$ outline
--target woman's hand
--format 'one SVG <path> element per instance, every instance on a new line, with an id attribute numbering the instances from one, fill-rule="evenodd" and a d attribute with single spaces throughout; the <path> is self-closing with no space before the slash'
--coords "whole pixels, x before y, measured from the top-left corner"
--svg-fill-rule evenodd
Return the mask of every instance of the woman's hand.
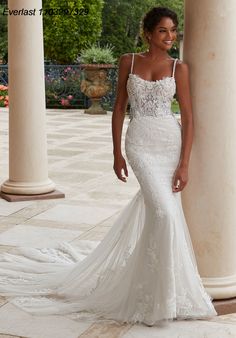
<path id="1" fill-rule="evenodd" d="M 172 190 L 173 192 L 177 192 L 182 191 L 186 184 L 187 184 L 188 178 L 188 168 L 185 166 L 180 166 L 182 165 L 178 166 L 174 174 L 172 184 Z"/>
<path id="2" fill-rule="evenodd" d="M 126 162 L 123 156 L 121 155 L 114 157 L 114 163 L 113 168 L 117 177 L 121 180 L 121 181 L 126 182 L 126 177 L 128 177 L 128 172 Z M 122 176 L 122 169 L 124 172 L 125 176 Z"/>

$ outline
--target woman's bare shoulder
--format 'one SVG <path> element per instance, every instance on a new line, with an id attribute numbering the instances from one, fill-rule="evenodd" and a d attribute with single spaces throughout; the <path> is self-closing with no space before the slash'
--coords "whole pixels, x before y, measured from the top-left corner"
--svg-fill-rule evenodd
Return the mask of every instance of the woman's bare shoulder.
<path id="1" fill-rule="evenodd" d="M 179 75 L 184 75 L 188 73 L 189 71 L 189 67 L 188 63 L 187 63 L 183 61 L 178 59 L 176 63 L 176 73 L 177 77 L 179 73 Z"/>
<path id="2" fill-rule="evenodd" d="M 188 68 L 188 63 L 184 62 L 183 60 L 177 59 L 176 66 L 177 64 L 178 68 L 184 68 L 182 69 L 187 68 Z"/>
<path id="3" fill-rule="evenodd" d="M 120 60 L 121 58 L 123 62 L 124 59 L 124 62 L 128 62 L 132 61 L 133 54 L 135 58 L 143 58 L 145 57 L 144 53 L 140 52 L 141 53 L 126 53 L 120 56 Z"/>
<path id="4" fill-rule="evenodd" d="M 131 66 L 132 62 L 132 53 L 128 53 L 121 55 L 119 59 L 119 69 L 123 71 L 123 70 L 128 72 Z"/>
<path id="5" fill-rule="evenodd" d="M 120 61 L 121 62 L 125 64 L 128 63 L 130 63 L 132 59 L 132 53 L 124 53 L 126 54 L 122 54 L 119 59 Z"/>

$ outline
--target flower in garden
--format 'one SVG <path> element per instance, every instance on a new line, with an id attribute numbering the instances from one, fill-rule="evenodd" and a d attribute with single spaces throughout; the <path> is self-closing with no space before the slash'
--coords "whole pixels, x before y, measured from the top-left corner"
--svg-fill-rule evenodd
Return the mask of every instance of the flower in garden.
<path id="1" fill-rule="evenodd" d="M 70 105 L 69 100 L 67 99 L 62 98 L 61 101 L 61 105 L 66 106 Z"/>
<path id="2" fill-rule="evenodd" d="M 0 107 L 8 107 L 9 103 L 8 90 L 8 86 L 2 85 L 0 85 Z"/>
<path id="3" fill-rule="evenodd" d="M 0 90 L 8 90 L 8 87 L 3 85 L 0 85 Z"/>
<path id="4" fill-rule="evenodd" d="M 70 101 L 71 99 L 72 101 L 73 97 L 72 95 L 68 95 L 67 97 Z"/>
<path id="5" fill-rule="evenodd" d="M 71 70 L 71 67 L 66 67 L 68 68 L 64 69 L 64 72 L 67 72 Z"/>

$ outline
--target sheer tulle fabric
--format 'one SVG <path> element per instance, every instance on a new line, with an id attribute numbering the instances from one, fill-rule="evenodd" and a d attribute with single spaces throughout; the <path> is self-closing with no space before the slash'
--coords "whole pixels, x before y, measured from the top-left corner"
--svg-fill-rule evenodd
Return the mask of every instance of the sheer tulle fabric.
<path id="1" fill-rule="evenodd" d="M 150 325 L 155 325 L 176 319 L 200 319 L 217 315 L 210 296 L 206 293 L 199 275 L 192 245 L 182 207 L 180 193 L 173 193 L 171 187 L 173 175 L 179 160 L 181 145 L 181 127 L 170 110 L 171 101 L 175 92 L 175 84 L 174 77 L 167 77 L 160 81 L 145 81 L 131 73 L 127 85 L 128 92 L 131 103 L 131 121 L 126 132 L 125 147 L 127 158 L 140 184 L 140 189 L 122 211 L 109 231 L 101 242 L 83 241 L 76 248 L 67 243 L 63 243 L 56 249 L 18 248 L 15 253 L 1 255 L 0 268 L 0 294 L 10 297 L 10 301 L 25 310 L 35 314 L 70 314 L 76 318 L 99 319 L 111 319 L 129 323 L 141 322 Z"/>

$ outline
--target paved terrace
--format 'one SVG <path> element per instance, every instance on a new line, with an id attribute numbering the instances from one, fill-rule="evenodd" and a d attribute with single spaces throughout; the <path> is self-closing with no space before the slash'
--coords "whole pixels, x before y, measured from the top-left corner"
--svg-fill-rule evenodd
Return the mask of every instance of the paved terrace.
<path id="1" fill-rule="evenodd" d="M 111 112 L 104 116 L 88 116 L 81 111 L 47 110 L 48 134 L 49 177 L 57 184 L 57 188 L 66 194 L 66 199 L 45 200 L 25 202 L 10 202 L 0 199 L 0 252 L 10 251 L 14 246 L 55 247 L 60 241 L 66 241 L 76 244 L 85 239 L 95 241 L 101 241 L 122 208 L 132 197 L 138 189 L 138 184 L 130 167 L 128 183 L 124 183 L 118 180 L 115 176 L 112 168 L 113 164 L 111 130 Z M 174 322 L 163 328 L 148 327 L 141 325 L 119 325 L 110 320 L 102 323 L 94 322 L 77 321 L 66 317 L 56 316 L 39 317 L 30 315 L 8 303 L 6 299 L 0 297 L 0 337 L 55 338 L 148 338 L 217 338 L 236 337 L 236 314 L 220 316 L 213 320 L 207 321 L 184 321 Z M 8 109 L 0 109 L 0 176 L 1 182 L 8 178 Z M 124 133 L 128 123 L 128 117 L 125 118 Z"/>

